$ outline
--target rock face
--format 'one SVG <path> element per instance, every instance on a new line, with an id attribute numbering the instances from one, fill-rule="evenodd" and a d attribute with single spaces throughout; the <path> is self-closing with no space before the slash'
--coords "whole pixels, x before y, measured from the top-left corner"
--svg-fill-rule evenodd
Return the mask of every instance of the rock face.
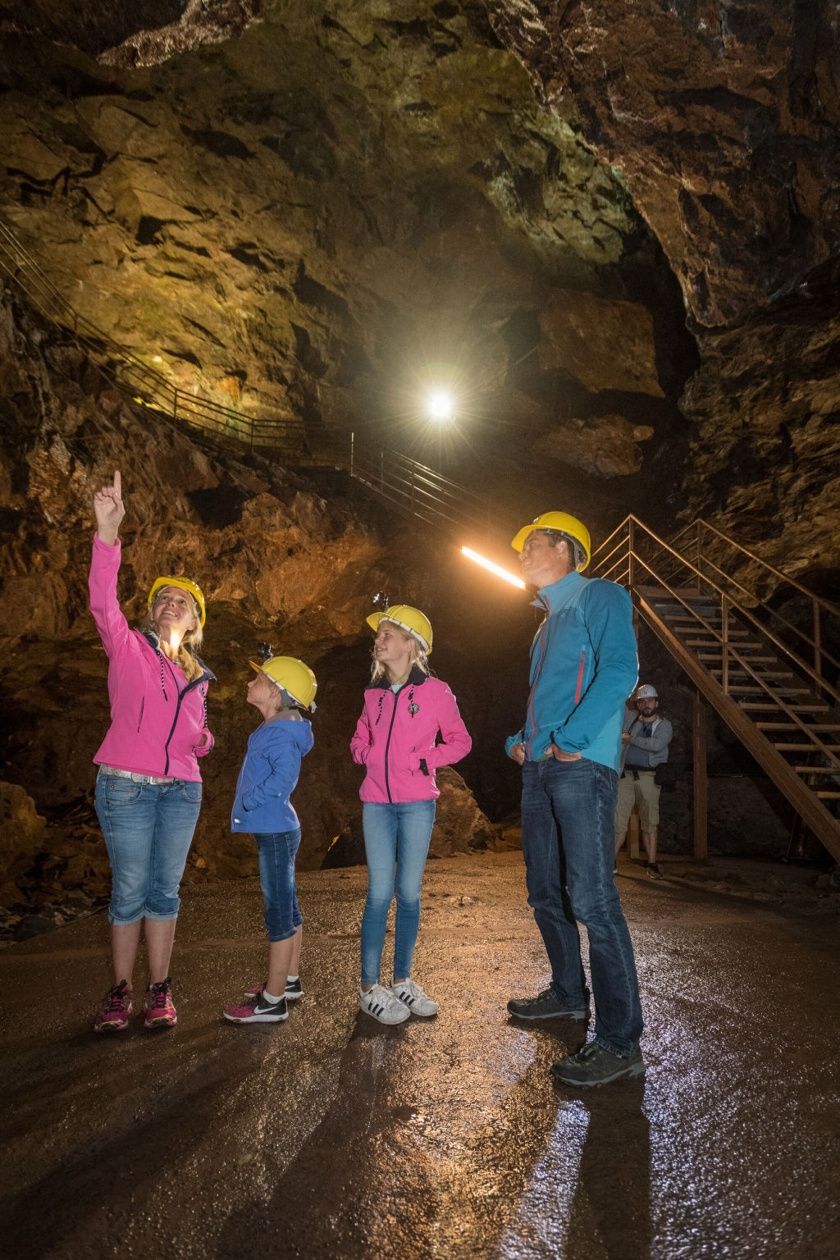
<path id="1" fill-rule="evenodd" d="M 747 0 L 735 6 L 723 0 L 639 0 L 630 7 L 621 0 L 602 0 L 596 5 L 523 0 L 489 5 L 495 29 L 531 69 L 549 102 L 560 112 L 577 111 L 584 134 L 598 154 L 621 171 L 638 210 L 654 232 L 680 282 L 690 316 L 702 326 L 736 325 L 779 291 L 788 291 L 836 253 L 840 218 L 840 151 L 835 143 L 840 114 L 836 76 L 837 8 L 827 0 L 800 5 L 780 0 Z"/>
<path id="2" fill-rule="evenodd" d="M 840 237 L 840 104 L 836 69 L 837 7 L 825 0 L 803 5 L 768 0 L 676 2 L 605 0 L 597 5 L 524 0 L 488 5 L 496 34 L 527 64 L 546 102 L 565 117 L 574 116 L 595 154 L 621 172 L 635 205 L 657 238 L 681 289 L 690 324 L 697 338 L 702 367 L 690 380 L 679 404 L 689 423 L 690 442 L 666 454 L 659 445 L 653 461 L 663 470 L 659 491 L 677 519 L 704 513 L 786 570 L 817 576 L 822 587 L 837 568 L 837 498 L 831 482 L 838 449 L 840 326 L 837 321 L 837 250 Z"/>

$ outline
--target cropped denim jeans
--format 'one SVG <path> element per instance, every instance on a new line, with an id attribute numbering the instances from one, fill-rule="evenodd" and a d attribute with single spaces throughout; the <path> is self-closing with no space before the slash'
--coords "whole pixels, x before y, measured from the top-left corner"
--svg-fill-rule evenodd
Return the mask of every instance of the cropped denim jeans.
<path id="1" fill-rule="evenodd" d="M 410 978 L 414 951 L 419 929 L 421 884 L 436 812 L 435 799 L 403 803 L 363 803 L 363 825 L 369 882 L 361 929 L 361 980 L 363 985 L 378 984 L 389 909 L 396 892 L 394 979 Z"/>
<path id="2" fill-rule="evenodd" d="M 587 928 L 593 994 L 596 1008 L 595 1041 L 614 1053 L 627 1057 L 636 1051 L 643 1026 L 633 948 L 614 879 L 614 821 L 618 777 L 612 769 L 584 758 L 566 763 L 553 759 L 523 764 L 522 829 L 528 897 L 547 952 L 552 972 L 551 986 L 564 1005 L 583 1008 L 588 997 L 582 963 L 578 922 Z"/>
<path id="3" fill-rule="evenodd" d="M 287 832 L 254 834 L 258 845 L 260 878 L 264 907 L 264 922 L 270 942 L 278 942 L 292 938 L 303 920 L 297 900 L 295 870 L 295 860 L 301 841 L 301 830 L 297 828 Z"/>
<path id="4" fill-rule="evenodd" d="M 95 805 L 112 870 L 112 889 L 108 915 L 110 924 L 124 926 L 144 918 L 165 920 L 177 918 L 180 906 L 179 888 L 201 807 L 202 786 L 200 782 L 177 780 L 164 784 L 145 783 L 99 773 L 96 783 Z"/>

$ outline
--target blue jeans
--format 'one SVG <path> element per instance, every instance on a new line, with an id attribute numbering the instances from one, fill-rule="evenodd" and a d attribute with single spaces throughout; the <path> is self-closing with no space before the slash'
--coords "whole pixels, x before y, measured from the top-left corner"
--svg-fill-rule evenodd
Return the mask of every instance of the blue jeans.
<path id="1" fill-rule="evenodd" d="M 297 828 L 288 832 L 255 834 L 258 847 L 261 888 L 264 904 L 264 921 L 270 942 L 278 942 L 291 938 L 303 921 L 297 900 L 295 874 L 295 860 L 301 841 L 301 830 Z"/>
<path id="2" fill-rule="evenodd" d="M 361 929 L 361 978 L 363 986 L 378 983 L 389 908 L 396 891 L 394 978 L 409 978 L 419 928 L 421 884 L 436 811 L 436 800 L 403 803 L 363 803 L 363 825 L 369 882 Z"/>
<path id="3" fill-rule="evenodd" d="M 144 918 L 165 920 L 177 918 L 180 906 L 179 888 L 201 806 L 203 784 L 181 780 L 159 785 L 139 782 L 99 773 L 95 789 L 95 805 L 112 870 L 112 889 L 108 915 L 111 925 L 127 925 Z"/>
<path id="4" fill-rule="evenodd" d="M 614 857 L 613 823 L 616 805 L 617 774 L 605 765 L 582 758 L 565 764 L 554 759 L 523 764 L 522 831 L 529 903 L 542 936 L 552 970 L 552 987 L 562 1003 L 582 1008 L 588 997 L 581 958 L 578 923 L 585 925 L 588 935 L 592 985 L 596 1008 L 595 1041 L 619 1056 L 629 1056 L 636 1051 L 643 1026 L 633 949 L 613 875 Z"/>

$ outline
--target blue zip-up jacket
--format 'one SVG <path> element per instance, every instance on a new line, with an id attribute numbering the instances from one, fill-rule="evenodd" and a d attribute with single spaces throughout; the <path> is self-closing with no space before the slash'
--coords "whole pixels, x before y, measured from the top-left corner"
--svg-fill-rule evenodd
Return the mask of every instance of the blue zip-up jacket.
<path id="1" fill-rule="evenodd" d="M 286 711 L 284 716 L 279 715 L 262 724 L 250 735 L 245 758 L 239 774 L 231 820 L 231 831 L 264 834 L 291 831 L 299 828 L 299 819 L 289 799 L 298 782 L 302 758 L 310 751 L 314 743 L 311 723 L 295 711 Z"/>
<path id="2" fill-rule="evenodd" d="M 531 649 L 530 690 L 526 718 L 522 729 L 505 742 L 508 754 L 515 743 L 524 743 L 527 760 L 538 761 L 549 755 L 551 741 L 564 751 L 575 752 L 618 771 L 621 759 L 621 728 L 625 701 L 635 687 L 638 675 L 638 657 L 632 621 L 632 603 L 625 589 L 608 580 L 586 578 L 574 570 L 558 581 L 539 590 L 534 603 L 547 613 L 534 638 Z"/>

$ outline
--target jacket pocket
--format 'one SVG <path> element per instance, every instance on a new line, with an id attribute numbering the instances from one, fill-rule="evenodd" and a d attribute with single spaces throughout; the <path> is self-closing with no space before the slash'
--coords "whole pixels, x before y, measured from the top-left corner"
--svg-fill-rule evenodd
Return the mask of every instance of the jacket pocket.
<path id="1" fill-rule="evenodd" d="M 142 723 L 144 714 L 145 702 L 145 697 L 142 697 L 141 700 L 137 724 L 137 731 L 139 734 L 141 727 Z"/>

